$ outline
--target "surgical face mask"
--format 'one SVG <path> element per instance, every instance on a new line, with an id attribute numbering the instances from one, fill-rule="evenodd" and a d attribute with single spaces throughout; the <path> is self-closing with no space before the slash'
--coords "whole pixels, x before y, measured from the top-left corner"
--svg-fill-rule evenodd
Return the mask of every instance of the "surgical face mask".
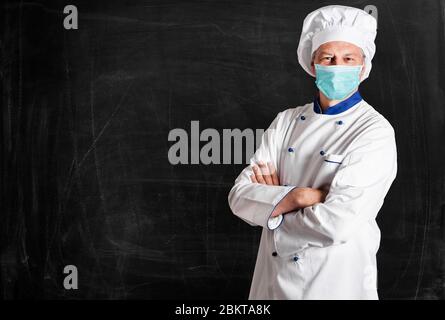
<path id="1" fill-rule="evenodd" d="M 320 91 L 330 100 L 341 100 L 345 98 L 356 89 L 360 82 L 360 73 L 362 69 L 363 65 L 353 66 L 336 65 L 330 66 L 326 66 L 315 64 L 316 80 L 315 82 Z"/>

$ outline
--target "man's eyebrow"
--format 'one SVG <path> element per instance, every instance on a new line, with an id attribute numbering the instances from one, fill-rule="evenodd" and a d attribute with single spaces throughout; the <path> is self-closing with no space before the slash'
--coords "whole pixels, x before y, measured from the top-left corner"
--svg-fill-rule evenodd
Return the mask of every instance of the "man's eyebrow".
<path id="1" fill-rule="evenodd" d="M 335 55 L 333 53 L 325 51 L 322 51 L 318 54 L 321 55 Z"/>
<path id="2" fill-rule="evenodd" d="M 347 53 L 342 56 L 357 56 L 360 54 L 354 53 Z"/>

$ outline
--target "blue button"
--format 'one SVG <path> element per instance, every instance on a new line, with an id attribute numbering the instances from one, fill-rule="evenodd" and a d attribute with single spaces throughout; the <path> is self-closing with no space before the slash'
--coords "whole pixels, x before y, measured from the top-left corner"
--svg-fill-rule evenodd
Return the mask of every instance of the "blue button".
<path id="1" fill-rule="evenodd" d="M 299 260 L 299 257 L 298 256 L 294 256 L 293 259 L 295 262 Z"/>
<path id="2" fill-rule="evenodd" d="M 294 149 L 291 147 L 289 147 L 288 150 L 290 152 L 294 152 Z"/>
<path id="3" fill-rule="evenodd" d="M 284 186 L 289 186 L 286 184 L 284 184 Z"/>
<path id="4" fill-rule="evenodd" d="M 301 120 L 305 120 L 305 116 L 302 115 L 300 118 Z"/>
<path id="5" fill-rule="evenodd" d="M 324 155 L 326 153 L 323 151 L 324 150 L 320 151 L 320 155 Z"/>
<path id="6" fill-rule="evenodd" d="M 342 125 L 343 123 L 342 119 L 341 121 L 340 119 L 337 123 L 338 125 Z"/>

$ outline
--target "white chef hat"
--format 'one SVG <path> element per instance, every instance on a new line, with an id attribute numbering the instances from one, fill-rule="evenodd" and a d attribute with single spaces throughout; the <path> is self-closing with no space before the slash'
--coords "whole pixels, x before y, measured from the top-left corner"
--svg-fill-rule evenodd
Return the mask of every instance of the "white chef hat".
<path id="1" fill-rule="evenodd" d="M 361 81 L 365 80 L 369 75 L 372 66 L 371 61 L 375 53 L 375 46 L 374 41 L 376 36 L 377 22 L 374 17 L 363 10 L 351 7 L 336 5 L 330 5 L 318 9 L 308 14 L 303 23 L 303 27 L 297 52 L 299 62 L 303 69 L 312 76 L 315 76 L 311 69 L 312 53 L 322 44 L 332 41 L 343 41 L 351 43 L 359 47 L 363 50 L 365 57 L 365 72 Z"/>

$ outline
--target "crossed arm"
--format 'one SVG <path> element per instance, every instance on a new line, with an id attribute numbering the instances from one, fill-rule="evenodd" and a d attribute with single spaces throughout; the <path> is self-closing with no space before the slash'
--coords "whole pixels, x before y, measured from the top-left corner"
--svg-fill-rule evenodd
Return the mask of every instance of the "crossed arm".
<path id="1" fill-rule="evenodd" d="M 326 190 L 304 187 L 297 187 L 290 191 L 276 206 L 271 215 L 273 217 L 313 205 L 324 201 L 328 192 Z M 280 184 L 276 171 L 272 163 L 268 162 L 267 163 L 259 162 L 258 166 L 252 165 L 253 173 L 250 177 L 252 182 L 262 184 L 279 186 Z"/>
<path id="2" fill-rule="evenodd" d="M 370 125 L 360 133 L 349 146 L 343 162 L 338 168 L 329 186 L 328 193 L 324 185 L 318 189 L 281 185 L 276 172 L 273 167 L 278 165 L 280 152 L 282 152 L 283 140 L 292 117 L 289 109 L 278 114 L 268 129 L 263 135 L 261 143 L 250 162 L 237 177 L 228 197 L 229 206 L 234 214 L 252 226 L 267 228 L 271 216 L 286 215 L 275 238 L 277 252 L 282 255 L 294 253 L 309 246 L 324 247 L 345 242 L 371 220 L 375 220 L 387 193 L 397 173 L 397 154 L 394 131 L 391 126 Z"/>

